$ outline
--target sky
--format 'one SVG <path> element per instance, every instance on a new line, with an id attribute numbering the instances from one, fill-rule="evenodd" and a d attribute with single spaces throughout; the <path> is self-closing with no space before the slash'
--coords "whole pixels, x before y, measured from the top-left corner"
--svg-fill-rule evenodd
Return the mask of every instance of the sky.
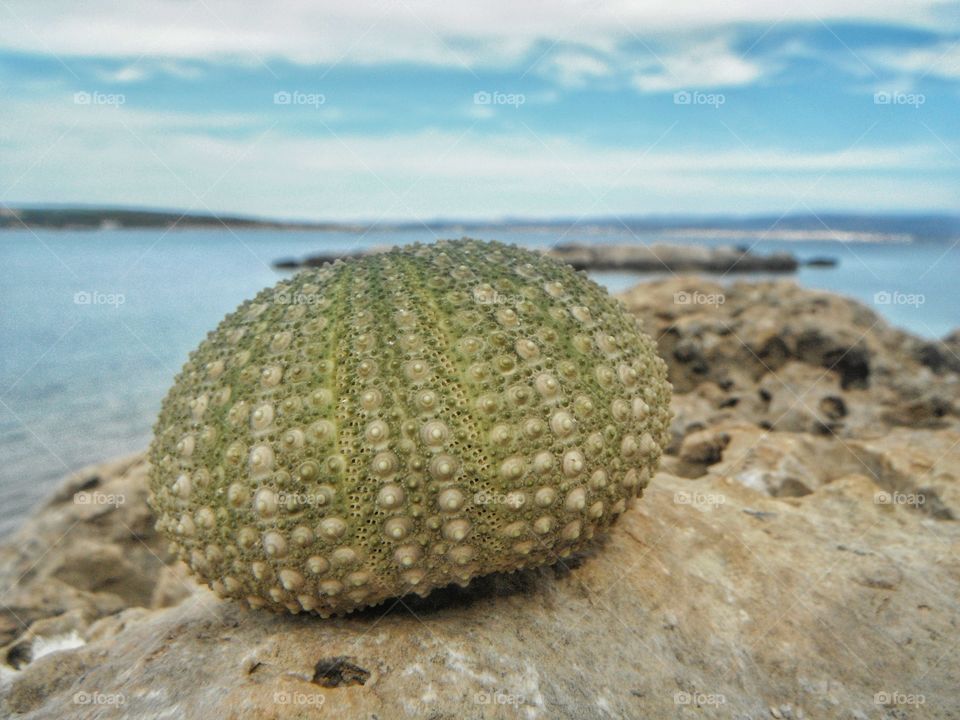
<path id="1" fill-rule="evenodd" d="M 427 0 L 223 2 L 219 0 L 68 1 L 0 0 L 0 202 L 10 207 L 51 203 L 145 207 L 316 220 L 412 220 L 843 212 L 956 212 L 960 201 L 960 4 L 928 0 L 853 2 L 848 0 L 692 2 L 490 0 L 482 3 L 441 3 Z"/>

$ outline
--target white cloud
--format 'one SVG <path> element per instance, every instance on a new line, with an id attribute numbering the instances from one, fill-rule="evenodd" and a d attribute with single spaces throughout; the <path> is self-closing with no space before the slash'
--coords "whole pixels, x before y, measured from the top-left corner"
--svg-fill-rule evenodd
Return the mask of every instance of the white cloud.
<path id="1" fill-rule="evenodd" d="M 669 139 L 647 151 L 657 137 L 636 137 L 636 148 L 609 148 L 560 137 L 427 131 L 378 137 L 354 135 L 308 137 L 287 135 L 241 117 L 218 119 L 160 115 L 130 107 L 65 109 L 47 106 L 14 106 L 4 133 L 5 161 L 0 167 L 0 188 L 14 187 L 3 196 L 8 203 L 52 202 L 150 205 L 292 217 L 340 219 L 588 215 L 678 212 L 755 212 L 785 210 L 800 198 L 812 208 L 919 209 L 953 207 L 960 201 L 960 187 L 948 181 L 951 166 L 940 148 L 931 145 L 864 147 L 845 152 L 810 152 L 758 147 L 747 153 L 733 138 L 728 148 L 668 150 Z M 230 124 L 239 129 L 228 137 L 213 137 L 198 127 Z"/>
<path id="2" fill-rule="evenodd" d="M 765 70 L 760 65 L 747 59 L 732 49 L 728 39 L 718 38 L 683 48 L 682 52 L 674 52 L 650 59 L 645 68 L 635 75 L 632 81 L 636 88 L 645 92 L 657 92 L 681 89 L 718 88 L 747 85 L 759 79 Z"/>
<path id="3" fill-rule="evenodd" d="M 114 71 L 107 71 L 100 73 L 100 77 L 107 82 L 118 83 L 132 83 L 141 81 L 147 78 L 149 74 L 144 66 L 127 65 Z"/>
<path id="4" fill-rule="evenodd" d="M 580 52 L 564 51 L 545 59 L 537 68 L 540 73 L 553 78 L 562 85 L 569 87 L 575 87 L 580 86 L 589 81 L 608 76 L 614 71 L 607 62 L 595 56 Z"/>
<path id="5" fill-rule="evenodd" d="M 151 58 L 138 58 L 133 62 L 127 63 L 113 70 L 102 71 L 98 74 L 106 81 L 118 83 L 136 83 L 160 75 L 165 75 L 186 80 L 198 79 L 203 74 L 199 69 L 186 63 L 169 60 L 159 60 Z"/>
<path id="6" fill-rule="evenodd" d="M 355 63 L 414 62 L 431 64 L 508 66 L 525 57 L 532 62 L 540 49 L 558 41 L 606 53 L 630 38 L 665 32 L 711 30 L 739 23 L 755 23 L 765 27 L 775 23 L 861 20 L 941 29 L 957 22 L 940 0 L 810 0 L 799 3 L 775 3 L 764 0 L 710 3 L 693 0 L 640 3 L 630 0 L 556 2 L 552 0 L 490 0 L 484 3 L 441 3 L 434 0 L 332 0 L 320 4 L 312 0 L 275 0 L 265 3 L 207 0 L 200 3 L 160 0 L 118 3 L 113 0 L 52 0 L 40 3 L 4 3 L 0 32 L 0 48 L 72 56 L 136 58 L 140 56 L 207 59 L 239 58 L 259 65 L 280 58 L 302 63 L 332 63 L 344 58 Z M 732 66 L 725 71 L 730 76 L 745 71 Z"/>
<path id="7" fill-rule="evenodd" d="M 868 56 L 870 62 L 875 63 L 885 69 L 913 79 L 928 76 L 937 77 L 953 80 L 960 79 L 960 41 L 942 43 L 922 48 L 886 48 L 871 52 Z"/>

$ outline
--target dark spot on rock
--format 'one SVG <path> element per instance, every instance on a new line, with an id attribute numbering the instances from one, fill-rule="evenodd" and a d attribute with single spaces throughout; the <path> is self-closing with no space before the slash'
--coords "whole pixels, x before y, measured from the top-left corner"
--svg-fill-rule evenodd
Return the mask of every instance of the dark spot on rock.
<path id="1" fill-rule="evenodd" d="M 762 362 L 764 366 L 774 371 L 785 364 L 790 354 L 787 346 L 782 339 L 778 337 L 774 337 L 767 341 L 758 352 L 757 356 Z"/>
<path id="2" fill-rule="evenodd" d="M 842 389 L 869 387 L 870 366 L 869 361 L 869 353 L 865 345 L 859 343 L 850 345 L 842 338 L 829 335 L 818 329 L 807 329 L 796 338 L 795 353 L 796 357 L 806 363 L 821 366 L 839 373 Z"/>
<path id="3" fill-rule="evenodd" d="M 832 432 L 832 426 L 831 424 L 818 421 L 815 421 L 812 426 L 811 430 L 814 434 L 825 435 L 830 435 Z"/>
<path id="4" fill-rule="evenodd" d="M 728 433 L 721 432 L 708 434 L 704 433 L 688 436 L 685 440 L 681 449 L 680 456 L 685 462 L 711 465 L 720 462 L 723 456 L 723 452 L 729 444 L 731 439 Z"/>
<path id="5" fill-rule="evenodd" d="M 6 663 L 15 669 L 19 669 L 31 662 L 32 658 L 32 642 L 24 641 L 11 646 L 7 651 L 6 656 Z"/>
<path id="6" fill-rule="evenodd" d="M 77 491 L 83 491 L 91 489 L 100 485 L 101 481 L 100 476 L 95 474 L 88 477 L 83 480 L 81 484 L 77 487 Z"/>
<path id="7" fill-rule="evenodd" d="M 691 362 L 697 358 L 697 353 L 695 347 L 691 342 L 687 341 L 682 343 L 678 343 L 673 353 L 674 358 L 681 362 Z"/>
<path id="8" fill-rule="evenodd" d="M 82 478 L 74 477 L 58 491 L 54 495 L 50 502 L 54 504 L 74 501 L 74 497 L 77 493 L 91 490 L 99 486 L 102 480 L 99 474 L 93 474 Z"/>
<path id="9" fill-rule="evenodd" d="M 812 490 L 803 482 L 796 478 L 786 478 L 774 494 L 777 497 L 801 497 L 811 494 Z"/>
<path id="10" fill-rule="evenodd" d="M 843 544 L 836 545 L 836 549 L 841 551 L 850 552 L 859 556 L 866 556 L 870 554 L 866 551 L 855 548 L 849 547 Z"/>
<path id="11" fill-rule="evenodd" d="M 917 428 L 939 428 L 944 426 L 943 418 L 948 415 L 955 414 L 956 410 L 948 399 L 934 394 L 928 394 L 901 404 L 887 410 L 882 417 L 891 424 Z"/>
<path id="12" fill-rule="evenodd" d="M 686 338 L 679 341 L 674 348 L 673 355 L 676 360 L 686 365 L 688 370 L 697 375 L 706 375 L 709 371 L 709 364 L 704 356 L 699 342 L 691 338 Z"/>
<path id="13" fill-rule="evenodd" d="M 823 366 L 837 370 L 840 374 L 841 385 L 843 389 L 857 388 L 864 389 L 869 387 L 869 380 L 870 370 L 868 353 L 862 346 L 856 346 L 846 349 L 838 349 L 825 353 L 823 357 Z"/>
<path id="14" fill-rule="evenodd" d="M 938 341 L 931 341 L 927 342 L 919 342 L 913 349 L 912 353 L 915 359 L 938 374 L 946 370 L 960 372 L 960 360 L 953 354 L 945 343 Z"/>
<path id="15" fill-rule="evenodd" d="M 847 409 L 844 400 L 838 396 L 826 396 L 820 399 L 819 406 L 820 412 L 828 418 L 834 420 L 847 416 Z"/>
<path id="16" fill-rule="evenodd" d="M 371 675 L 369 671 L 355 664 L 345 657 L 321 658 L 316 664 L 312 682 L 323 687 L 332 688 L 355 685 L 364 685 Z"/>
<path id="17" fill-rule="evenodd" d="M 923 502 L 920 506 L 921 509 L 934 518 L 940 520 L 955 520 L 956 518 L 949 506 L 944 503 L 937 492 L 931 487 L 919 487 L 917 490 L 917 495 L 923 498 Z"/>
<path id="18" fill-rule="evenodd" d="M 734 396 L 732 397 L 725 398 L 719 402 L 719 407 L 722 408 L 736 407 L 740 401 L 739 397 Z"/>
<path id="19" fill-rule="evenodd" d="M 766 388 L 761 388 L 758 390 L 758 394 L 761 400 L 767 403 L 769 403 L 772 398 L 771 394 Z"/>

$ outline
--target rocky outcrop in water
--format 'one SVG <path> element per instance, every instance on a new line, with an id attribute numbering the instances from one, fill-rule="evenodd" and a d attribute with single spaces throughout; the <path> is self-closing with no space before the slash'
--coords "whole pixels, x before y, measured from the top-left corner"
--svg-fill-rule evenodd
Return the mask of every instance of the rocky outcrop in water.
<path id="1" fill-rule="evenodd" d="M 681 272 L 734 273 L 788 273 L 796 271 L 801 263 L 793 254 L 784 252 L 760 254 L 748 249 L 728 246 L 712 247 L 705 246 L 656 244 L 652 245 L 620 245 L 602 244 L 592 245 L 571 243 L 558 245 L 543 251 L 549 256 L 563 261 L 579 270 L 649 273 Z M 376 248 L 345 253 L 318 253 L 302 259 L 289 258 L 276 261 L 274 267 L 285 270 L 320 266 L 337 260 L 382 252 L 389 248 Z M 819 267 L 829 267 L 836 264 L 835 259 L 823 257 L 812 260 L 810 264 Z"/>
<path id="2" fill-rule="evenodd" d="M 787 273 L 795 271 L 801 264 L 792 253 L 780 252 L 762 254 L 743 248 L 726 246 L 714 247 L 699 245 L 667 245 L 663 244 L 645 245 L 607 245 L 561 244 L 549 250 L 547 254 L 571 265 L 577 269 L 599 271 L 626 271 L 650 273 L 669 272 L 749 273 L 754 272 Z"/>

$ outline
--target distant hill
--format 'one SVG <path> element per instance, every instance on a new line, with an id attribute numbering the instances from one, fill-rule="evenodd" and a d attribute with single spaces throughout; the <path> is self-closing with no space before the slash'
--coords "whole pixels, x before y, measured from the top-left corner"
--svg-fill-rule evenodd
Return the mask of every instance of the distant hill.
<path id="1" fill-rule="evenodd" d="M 353 226 L 331 223 L 312 223 L 290 222 L 229 215 L 194 214 L 169 211 L 163 211 L 82 207 L 78 208 L 0 208 L 0 229 L 19 229 L 25 226 L 34 229 L 95 230 L 129 228 L 168 228 L 172 227 L 188 229 L 207 228 L 212 229 L 233 228 L 254 229 L 353 230 Z"/>
<path id="2" fill-rule="evenodd" d="M 375 224 L 376 229 L 383 231 L 428 229 L 456 235 L 491 230 L 568 229 L 572 227 L 589 232 L 619 232 L 625 229 L 638 233 L 655 233 L 671 235 L 766 239 L 807 239 L 886 242 L 909 242 L 915 240 L 939 241 L 960 238 L 960 215 L 936 214 L 903 214 L 812 213 L 783 216 L 771 215 L 694 217 L 675 216 L 637 217 L 552 218 L 544 219 L 514 218 L 486 221 L 443 219 Z M 92 230 L 134 228 L 220 229 L 224 228 L 362 232 L 374 226 L 368 223 L 310 222 L 259 218 L 246 216 L 183 213 L 171 211 L 85 207 L 34 207 L 30 208 L 0 208 L 0 229 L 19 229 L 25 226 L 34 229 Z"/>

